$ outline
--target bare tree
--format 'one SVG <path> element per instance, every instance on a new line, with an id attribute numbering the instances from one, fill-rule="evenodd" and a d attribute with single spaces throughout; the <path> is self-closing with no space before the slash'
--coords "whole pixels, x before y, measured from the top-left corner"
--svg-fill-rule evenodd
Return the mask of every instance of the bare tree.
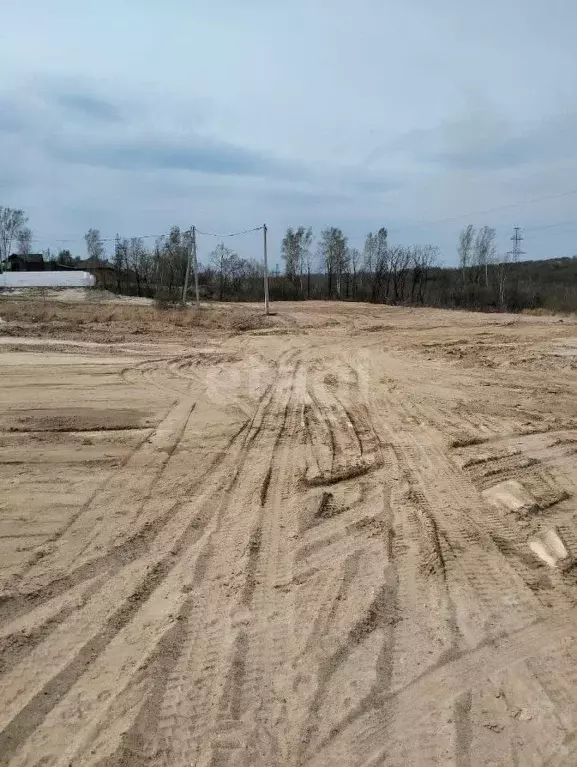
<path id="1" fill-rule="evenodd" d="M 152 268 L 152 256 L 146 249 L 141 238 L 131 238 L 126 247 L 126 261 L 128 268 L 134 276 L 136 284 L 137 296 L 143 296 L 143 286 L 148 286 Z"/>
<path id="2" fill-rule="evenodd" d="M 390 278 L 389 262 L 388 233 L 386 228 L 381 227 L 374 236 L 371 232 L 367 237 L 365 242 L 364 257 L 365 269 L 370 281 L 371 289 L 371 302 L 378 302 L 387 298 Z"/>
<path id="3" fill-rule="evenodd" d="M 299 227 L 297 233 L 299 240 L 299 274 L 301 298 L 304 294 L 304 274 L 306 269 L 308 276 L 308 295 L 310 299 L 310 280 L 311 258 L 311 248 L 313 240 L 313 232 L 312 227 Z"/>
<path id="4" fill-rule="evenodd" d="M 334 227 L 330 227 L 321 232 L 319 244 L 319 255 L 324 266 L 325 271 L 327 275 L 328 291 L 328 297 L 333 298 L 334 289 L 336 286 L 336 293 L 338 298 L 340 298 L 341 283 L 343 273 L 346 266 L 346 239 L 341 229 Z"/>
<path id="5" fill-rule="evenodd" d="M 162 236 L 156 238 L 152 256 L 153 262 L 152 268 L 156 287 L 155 293 L 158 294 L 159 290 L 162 285 L 163 273 L 163 260 L 162 253 L 164 245 L 164 237 Z"/>
<path id="6" fill-rule="evenodd" d="M 375 243 L 372 232 L 369 232 L 365 238 L 365 243 L 363 249 L 363 266 L 358 283 L 362 286 L 365 281 L 370 285 L 373 277 L 373 267 L 375 260 Z"/>
<path id="7" fill-rule="evenodd" d="M 389 249 L 389 261 L 394 294 L 394 301 L 399 302 L 404 300 L 405 287 L 406 279 L 412 255 L 411 248 L 404 246 L 396 246 Z"/>
<path id="8" fill-rule="evenodd" d="M 431 268 L 437 263 L 439 256 L 439 250 L 437 246 L 429 245 L 423 246 L 416 246 L 411 250 L 412 267 L 411 302 L 417 299 L 420 303 L 424 303 L 425 292 Z"/>
<path id="9" fill-rule="evenodd" d="M 348 239 L 341 234 L 341 236 L 336 243 L 336 283 L 337 297 L 339 300 L 342 296 L 342 288 L 343 280 L 348 277 L 349 267 L 349 250 L 346 244 Z"/>
<path id="10" fill-rule="evenodd" d="M 462 271 L 463 287 L 466 283 L 466 271 L 471 262 L 472 253 L 475 236 L 475 227 L 471 224 L 470 224 L 462 230 L 459 236 L 459 242 L 458 246 L 459 262 Z"/>
<path id="11" fill-rule="evenodd" d="M 132 241 L 134 255 L 130 256 L 131 242 L 125 241 L 126 247 L 126 258 L 131 261 L 131 271 L 135 258 L 139 268 L 139 280 L 144 276 L 142 270 L 146 271 L 146 281 L 154 279 L 156 283 L 156 297 L 161 300 L 175 301 L 184 282 L 188 256 L 187 234 L 181 232 L 179 226 L 173 226 L 167 236 L 163 236 L 156 239 L 153 253 L 149 253 L 143 248 L 142 243 Z"/>
<path id="12" fill-rule="evenodd" d="M 378 301 L 382 298 L 388 299 L 389 295 L 389 287 L 391 275 L 391 253 L 388 243 L 388 230 L 382 226 L 375 235 L 375 263 L 373 279 L 373 300 Z"/>
<path id="13" fill-rule="evenodd" d="M 348 259 L 350 266 L 352 274 L 352 299 L 355 300 L 357 288 L 357 277 L 358 271 L 361 261 L 361 255 L 360 251 L 356 248 L 349 248 L 349 255 Z"/>
<path id="14" fill-rule="evenodd" d="M 123 276 L 128 277 L 128 249 L 129 245 L 128 240 L 117 235 L 115 241 L 113 261 L 116 277 L 117 293 L 121 292 Z"/>
<path id="15" fill-rule="evenodd" d="M 23 211 L 19 209 L 13 209 L 6 207 L 0 206 L 0 263 L 3 269 L 6 261 L 11 253 L 13 241 L 21 230 L 25 228 L 28 220 Z"/>
<path id="16" fill-rule="evenodd" d="M 281 255 L 285 262 L 285 273 L 288 279 L 295 282 L 298 274 L 300 259 L 298 238 L 297 234 L 292 227 L 288 227 L 282 241 L 281 248 Z"/>
<path id="17" fill-rule="evenodd" d="M 375 262 L 376 250 L 376 237 L 370 232 L 366 237 L 364 246 L 363 257 L 363 269 L 370 279 L 373 272 Z"/>
<path id="18" fill-rule="evenodd" d="M 92 228 L 84 235 L 88 257 L 92 259 L 101 260 L 103 259 L 105 252 L 105 247 L 100 235 L 100 231 L 98 229 Z"/>
<path id="19" fill-rule="evenodd" d="M 485 281 L 485 286 L 489 287 L 488 269 L 488 265 L 494 258 L 496 250 L 494 242 L 497 233 L 495 229 L 485 225 L 477 233 L 474 248 L 474 259 L 477 269 L 475 282 L 479 282 L 480 273 L 484 271 Z"/>
<path id="20" fill-rule="evenodd" d="M 229 263 L 230 288 L 233 295 L 241 295 L 251 280 L 255 280 L 262 276 L 262 267 L 256 260 L 244 259 L 234 252 L 232 252 Z"/>
<path id="21" fill-rule="evenodd" d="M 313 238 L 312 229 L 308 229 L 310 236 L 308 239 L 307 246 L 303 252 L 303 274 L 306 268 L 307 280 L 307 298 L 311 299 L 311 276 L 313 264 L 313 254 L 311 248 Z"/>
<path id="22" fill-rule="evenodd" d="M 507 277 L 511 261 L 511 255 L 507 253 L 498 258 L 495 252 L 490 255 L 490 260 L 493 265 L 492 273 L 494 274 L 496 285 L 496 290 L 499 309 L 505 312 L 507 308 L 506 301 L 506 287 Z"/>
<path id="23" fill-rule="evenodd" d="M 300 292 L 302 298 L 304 291 L 304 286 L 303 282 L 305 269 L 309 261 L 310 247 L 313 239 L 312 228 L 300 226 L 294 231 L 290 226 L 287 230 L 282 242 L 281 251 L 282 256 L 285 261 L 285 275 L 296 284 L 298 278 Z"/>
<path id="24" fill-rule="evenodd" d="M 19 229 L 16 235 L 17 247 L 17 253 L 20 255 L 28 255 L 31 249 L 32 235 L 32 231 L 28 226 L 24 226 Z"/>
<path id="25" fill-rule="evenodd" d="M 233 275 L 235 268 L 235 261 L 236 255 L 233 250 L 226 247 L 224 243 L 220 243 L 210 255 L 210 261 L 214 268 L 218 276 L 218 284 L 219 300 L 222 302 L 229 278 Z"/>
<path id="26" fill-rule="evenodd" d="M 162 257 L 164 265 L 164 271 L 167 278 L 168 295 L 172 298 L 174 291 L 182 285 L 184 281 L 189 255 L 189 248 L 187 240 L 187 235 L 183 234 L 181 230 L 178 226 L 172 226 L 164 243 L 162 253 Z"/>

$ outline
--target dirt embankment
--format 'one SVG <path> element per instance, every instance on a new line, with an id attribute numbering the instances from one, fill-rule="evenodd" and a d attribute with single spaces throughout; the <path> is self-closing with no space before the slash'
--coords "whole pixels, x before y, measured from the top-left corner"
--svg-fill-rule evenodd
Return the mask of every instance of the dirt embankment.
<path id="1" fill-rule="evenodd" d="M 249 305 L 203 305 L 200 311 L 190 307 L 143 305 L 126 300 L 112 301 L 65 301 L 53 299 L 33 300 L 25 297 L 4 297 L 0 299 L 0 335 L 79 338 L 85 340 L 126 341 L 130 336 L 137 335 L 150 339 L 162 340 L 171 335 L 185 338 L 198 331 L 218 331 L 243 332 L 247 330 L 265 328 L 272 324 L 257 307 Z"/>

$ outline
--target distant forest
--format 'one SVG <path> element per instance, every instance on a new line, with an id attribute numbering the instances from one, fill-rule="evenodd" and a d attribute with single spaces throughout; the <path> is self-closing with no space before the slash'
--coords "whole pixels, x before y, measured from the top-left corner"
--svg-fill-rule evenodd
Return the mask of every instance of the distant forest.
<path id="1" fill-rule="evenodd" d="M 323 229 L 314 248 L 311 228 L 288 229 L 282 241 L 281 250 L 284 270 L 274 269 L 268 277 L 271 301 L 320 299 L 405 305 L 409 304 L 488 311 L 520 311 L 528 309 L 569 312 L 577 310 L 577 258 L 534 261 L 517 260 L 515 253 L 498 256 L 494 249 L 495 230 L 485 226 L 478 230 L 469 225 L 460 234 L 457 246 L 459 267 L 441 266 L 439 250 L 435 245 L 417 246 L 390 245 L 385 227 L 368 235 L 362 252 L 348 246 L 346 236 L 337 228 Z M 147 250 L 138 239 L 117 241 L 113 261 L 115 282 L 109 287 L 119 292 L 150 296 L 163 301 L 180 301 L 190 251 L 189 234 L 174 227 L 168 236 L 156 242 L 153 250 Z M 263 260 L 243 258 L 220 242 L 205 262 L 197 267 L 201 300 L 240 301 L 259 301 L 263 295 Z M 194 297 L 194 282 L 191 274 L 187 299 Z"/>
<path id="2" fill-rule="evenodd" d="M 369 302 L 402 305 L 408 304 L 493 311 L 543 310 L 568 312 L 577 310 L 577 257 L 523 262 L 518 247 L 506 254 L 498 254 L 495 246 L 496 230 L 488 226 L 477 229 L 469 224 L 460 232 L 456 244 L 459 266 L 443 267 L 438 247 L 432 244 L 415 246 L 390 243 L 386 227 L 366 236 L 362 251 L 350 246 L 344 232 L 338 227 L 325 228 L 315 240 L 311 227 L 287 228 L 281 243 L 282 269 L 276 268 L 268 275 L 271 301 L 314 299 Z M 97 229 L 90 229 L 84 237 L 87 253 L 100 286 L 121 294 L 145 296 L 167 304 L 182 301 L 187 266 L 192 264 L 192 233 L 173 226 L 168 234 L 151 241 L 140 238 L 115 237 L 113 257 L 107 257 L 105 243 Z M 257 301 L 263 298 L 263 257 L 245 259 L 222 242 L 217 245 L 204 263 L 198 265 L 199 292 L 202 300 L 239 301 Z M 0 263 L 5 263 L 14 245 L 19 255 L 30 253 L 33 238 L 24 211 L 0 207 Z M 67 249 L 56 253 L 46 250 L 43 258 L 72 267 L 80 260 Z M 191 269 L 187 299 L 194 298 L 194 281 Z"/>

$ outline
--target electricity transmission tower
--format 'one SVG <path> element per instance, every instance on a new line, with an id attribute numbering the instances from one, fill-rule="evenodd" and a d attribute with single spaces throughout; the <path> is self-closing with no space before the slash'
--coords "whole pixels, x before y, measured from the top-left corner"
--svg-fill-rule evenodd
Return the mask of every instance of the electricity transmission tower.
<path id="1" fill-rule="evenodd" d="M 520 256 L 525 255 L 525 252 L 521 250 L 521 244 L 524 238 L 521 232 L 520 227 L 514 227 L 514 233 L 510 239 L 513 244 L 513 249 L 507 253 L 511 256 L 511 260 L 515 263 L 519 261 Z"/>

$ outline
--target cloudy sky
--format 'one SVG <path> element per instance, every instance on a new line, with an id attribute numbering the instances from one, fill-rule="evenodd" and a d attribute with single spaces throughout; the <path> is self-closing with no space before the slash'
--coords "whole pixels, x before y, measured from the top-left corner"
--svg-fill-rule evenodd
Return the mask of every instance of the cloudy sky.
<path id="1" fill-rule="evenodd" d="M 467 223 L 497 227 L 500 250 L 507 251 L 513 225 L 524 227 L 526 255 L 533 258 L 577 254 L 577 8 L 575 0 L 295 0 L 124 0 L 120 3 L 109 0 L 23 0 L 3 6 L 0 30 L 0 204 L 26 209 L 36 238 L 35 249 L 67 247 L 80 255 L 84 250 L 82 234 L 93 225 L 105 236 L 160 234 L 173 224 L 223 233 L 268 223 L 274 263 L 286 225 L 341 226 L 354 246 L 361 247 L 366 232 L 385 225 L 393 242 L 439 244 L 445 263 L 455 263 L 458 230 Z M 258 255 L 260 242 L 256 234 L 233 242 L 242 255 Z M 199 239 L 201 258 L 216 244 L 209 238 Z"/>

